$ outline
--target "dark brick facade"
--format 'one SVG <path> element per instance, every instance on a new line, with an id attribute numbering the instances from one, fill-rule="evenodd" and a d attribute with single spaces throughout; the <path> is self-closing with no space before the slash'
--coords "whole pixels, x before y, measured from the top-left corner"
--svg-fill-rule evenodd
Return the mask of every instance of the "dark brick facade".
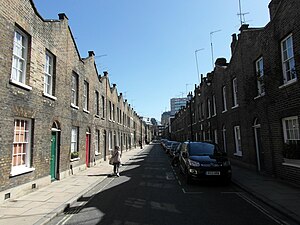
<path id="1" fill-rule="evenodd" d="M 206 140 L 215 141 L 227 151 L 233 163 L 241 165 L 300 184 L 300 159 L 287 159 L 283 154 L 285 140 L 284 135 L 283 118 L 295 117 L 298 122 L 297 126 L 299 127 L 300 97 L 300 86 L 298 81 L 300 74 L 300 57 L 299 53 L 300 43 L 299 14 L 300 2 L 296 0 L 274 0 L 269 3 L 271 21 L 264 28 L 250 28 L 245 24 L 241 26 L 239 35 L 233 34 L 231 46 L 232 54 L 229 64 L 224 58 L 217 59 L 214 70 L 201 80 L 200 85 L 195 87 L 192 99 L 192 106 L 190 111 L 190 103 L 176 115 L 172 125 L 172 138 L 182 141 L 188 140 Z M 285 83 L 283 76 L 282 51 L 281 42 L 291 35 L 292 39 L 295 66 L 294 67 L 297 78 Z M 241 152 L 236 152 L 236 145 L 235 126 L 239 126 L 241 138 Z M 256 72 L 256 60 L 263 58 L 263 81 Z M 210 111 L 213 112 L 213 95 L 216 103 L 216 115 L 208 116 L 207 102 L 210 101 Z M 233 105 L 234 99 L 233 79 L 237 80 L 237 106 Z M 227 111 L 223 111 L 223 87 L 226 88 Z M 260 95 L 258 91 L 258 80 L 265 84 L 265 92 Z M 204 118 L 201 118 L 201 104 L 204 104 Z"/>

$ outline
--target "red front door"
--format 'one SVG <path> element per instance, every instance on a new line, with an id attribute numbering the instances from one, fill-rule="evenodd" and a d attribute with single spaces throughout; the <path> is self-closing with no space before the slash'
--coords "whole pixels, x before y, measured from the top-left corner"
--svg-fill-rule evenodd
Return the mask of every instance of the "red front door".
<path id="1" fill-rule="evenodd" d="M 90 134 L 86 134 L 86 166 L 89 167 L 90 159 Z"/>

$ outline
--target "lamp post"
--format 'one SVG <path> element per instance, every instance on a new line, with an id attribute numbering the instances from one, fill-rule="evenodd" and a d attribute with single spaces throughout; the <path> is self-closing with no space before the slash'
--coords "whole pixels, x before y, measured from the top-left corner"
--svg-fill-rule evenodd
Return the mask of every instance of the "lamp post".
<path id="1" fill-rule="evenodd" d="M 199 83 L 200 83 L 199 72 L 198 64 L 197 53 L 198 52 L 202 50 L 204 50 L 204 48 L 199 49 L 195 50 L 195 57 L 196 61 L 197 73 Z"/>
<path id="2" fill-rule="evenodd" d="M 214 61 L 213 50 L 212 35 L 217 32 L 221 31 L 222 30 L 218 30 L 210 32 L 210 38 L 211 50 L 212 62 L 212 66 L 214 69 Z"/>

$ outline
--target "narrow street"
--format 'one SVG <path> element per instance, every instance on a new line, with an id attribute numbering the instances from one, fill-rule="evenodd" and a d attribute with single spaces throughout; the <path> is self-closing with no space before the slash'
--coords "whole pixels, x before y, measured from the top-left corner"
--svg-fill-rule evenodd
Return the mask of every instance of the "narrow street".
<path id="1" fill-rule="evenodd" d="M 172 168 L 170 164 L 170 160 L 159 144 L 152 144 L 130 160 L 127 164 L 121 167 L 121 177 L 109 177 L 83 196 L 76 204 L 70 206 L 68 210 L 51 221 L 47 225 L 56 224 L 111 224 L 115 225 L 119 224 L 150 225 L 163 224 L 167 225 L 200 224 L 244 225 L 257 224 L 269 225 L 274 224 L 289 224 L 280 221 L 279 216 L 271 213 L 261 205 L 250 199 L 247 195 L 237 188 L 234 184 L 226 185 L 219 184 L 215 182 L 205 183 L 196 183 L 192 185 L 186 185 L 180 173 L 178 168 Z"/>

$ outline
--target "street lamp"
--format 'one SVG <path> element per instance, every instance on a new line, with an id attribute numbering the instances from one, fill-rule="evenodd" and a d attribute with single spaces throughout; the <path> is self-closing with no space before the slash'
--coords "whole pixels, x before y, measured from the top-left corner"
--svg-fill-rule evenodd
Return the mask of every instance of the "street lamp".
<path id="1" fill-rule="evenodd" d="M 217 32 L 221 31 L 222 30 L 218 30 L 210 32 L 210 38 L 211 48 L 212 62 L 212 66 L 214 69 L 214 61 L 213 50 L 212 35 Z"/>
<path id="2" fill-rule="evenodd" d="M 198 64 L 197 53 L 198 52 L 202 50 L 204 50 L 204 48 L 199 49 L 195 50 L 195 55 L 197 70 L 197 74 L 199 83 L 200 83 L 199 72 Z"/>

